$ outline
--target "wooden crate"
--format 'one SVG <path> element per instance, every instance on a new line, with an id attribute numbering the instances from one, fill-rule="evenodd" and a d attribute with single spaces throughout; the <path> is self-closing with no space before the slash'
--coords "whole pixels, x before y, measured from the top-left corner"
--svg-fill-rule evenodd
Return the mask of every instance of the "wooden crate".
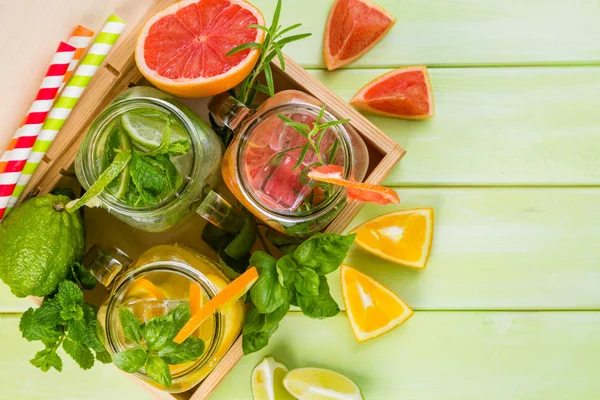
<path id="1" fill-rule="evenodd" d="M 121 40 L 90 83 L 78 105 L 73 111 L 24 192 L 20 200 L 32 195 L 49 192 L 57 186 L 78 186 L 73 170 L 74 159 L 85 134 L 94 119 L 116 96 L 129 87 L 137 85 L 144 79 L 134 63 L 134 52 L 137 34 L 147 18 L 143 18 L 131 32 Z M 325 103 L 332 112 L 345 118 L 350 118 L 350 123 L 365 141 L 369 150 L 370 163 L 365 182 L 380 184 L 405 153 L 404 149 L 398 145 L 347 103 L 334 94 L 286 55 L 285 60 L 286 70 L 282 72 L 278 59 L 274 60 L 272 64 L 277 90 L 293 88 L 305 91 Z M 203 224 L 198 216 L 190 216 L 180 227 L 161 233 L 149 233 L 136 230 L 101 209 L 86 209 L 87 244 L 116 245 L 134 258 L 145 250 L 156 245 L 175 242 L 189 245 L 209 255 L 215 253 L 199 239 Z M 156 389 L 133 378 L 151 392 L 154 397 L 160 399 L 189 399 L 198 400 L 207 398 L 243 355 L 240 336 L 209 376 L 194 389 L 184 393 L 170 394 Z M 343 232 L 362 207 L 361 203 L 355 202 L 348 204 L 326 229 L 327 232 Z M 157 0 L 149 9 L 147 15 L 152 15 L 158 10 L 174 2 L 173 0 Z M 99 288 L 92 296 L 92 301 L 98 302 L 105 293 Z"/>

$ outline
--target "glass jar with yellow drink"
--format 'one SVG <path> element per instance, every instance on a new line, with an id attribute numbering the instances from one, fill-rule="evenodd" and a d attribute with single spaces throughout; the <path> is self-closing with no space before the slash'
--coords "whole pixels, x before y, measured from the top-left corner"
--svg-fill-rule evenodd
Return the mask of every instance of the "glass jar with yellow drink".
<path id="1" fill-rule="evenodd" d="M 116 249 L 106 250 L 95 247 L 87 254 L 85 262 L 86 266 L 102 284 L 108 288 L 109 294 L 99 308 L 98 319 L 102 337 L 109 352 L 113 354 L 133 348 L 136 344 L 126 339 L 119 317 L 119 310 L 125 308 L 132 312 L 143 325 L 153 318 L 166 315 L 181 304 L 189 304 L 192 314 L 227 286 L 229 281 L 216 264 L 190 248 L 178 245 L 161 245 L 146 251 L 131 263 L 125 254 Z M 200 325 L 193 335 L 203 341 L 205 346 L 202 355 L 194 361 L 169 366 L 173 384 L 168 388 L 152 380 L 143 368 L 133 374 L 153 386 L 166 391 L 175 393 L 189 390 L 205 378 L 217 364 L 241 332 L 245 312 L 242 301 L 235 301 L 225 305 Z"/>

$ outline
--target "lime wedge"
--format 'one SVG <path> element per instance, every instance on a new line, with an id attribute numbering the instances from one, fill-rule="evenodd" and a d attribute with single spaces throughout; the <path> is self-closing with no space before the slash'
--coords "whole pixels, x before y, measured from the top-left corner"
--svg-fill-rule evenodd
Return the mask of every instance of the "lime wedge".
<path id="1" fill-rule="evenodd" d="M 166 114 L 156 110 L 136 110 L 125 113 L 121 117 L 121 124 L 133 142 L 144 148 L 152 150 L 158 148 L 161 144 L 163 134 L 168 123 L 172 131 L 171 134 L 171 141 L 185 139 L 187 135 L 180 125 Z"/>
<path id="2" fill-rule="evenodd" d="M 286 389 L 296 398 L 300 400 L 363 400 L 361 392 L 358 386 L 350 379 L 336 372 L 324 369 L 316 368 L 300 368 L 291 371 L 285 377 L 283 382 Z"/>
<path id="3" fill-rule="evenodd" d="M 272 357 L 265 357 L 254 369 L 252 373 L 252 391 L 254 400 L 294 400 L 294 397 L 289 394 L 283 385 L 283 380 L 289 369 L 285 365 L 277 361 Z"/>
<path id="4" fill-rule="evenodd" d="M 109 134 L 106 143 L 105 149 L 102 156 L 102 168 L 106 169 L 115 158 L 118 150 L 131 150 L 132 146 L 131 138 L 121 129 L 117 127 L 114 127 Z M 127 191 L 130 182 L 129 165 L 127 165 L 120 174 L 118 178 L 114 179 L 106 188 L 111 194 L 120 199 L 124 197 Z"/>
<path id="5" fill-rule="evenodd" d="M 73 200 L 67 204 L 66 209 L 68 212 L 72 212 L 86 205 L 95 207 L 100 205 L 99 199 L 97 197 L 121 172 L 128 164 L 131 158 L 131 151 L 127 150 L 123 150 L 118 153 L 111 164 L 108 167 L 100 176 L 98 179 L 81 198 Z"/>

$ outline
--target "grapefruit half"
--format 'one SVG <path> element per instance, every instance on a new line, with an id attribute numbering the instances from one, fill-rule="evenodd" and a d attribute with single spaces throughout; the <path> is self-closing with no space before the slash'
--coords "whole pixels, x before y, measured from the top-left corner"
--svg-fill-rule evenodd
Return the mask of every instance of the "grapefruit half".
<path id="1" fill-rule="evenodd" d="M 350 101 L 352 105 L 361 110 L 391 117 L 410 119 L 426 119 L 434 116 L 434 100 L 429 76 L 426 67 L 422 66 L 396 69 L 377 78 L 362 88 Z"/>
<path id="2" fill-rule="evenodd" d="M 328 70 L 334 70 L 359 58 L 379 42 L 395 24 L 396 18 L 381 7 L 369 0 L 336 0 L 332 6 L 328 19 L 324 39 L 324 60 Z"/>
<path id="3" fill-rule="evenodd" d="M 248 49 L 226 56 L 229 51 L 239 45 L 251 42 L 263 43 L 265 32 L 255 28 L 247 28 L 252 24 L 265 25 L 264 17 L 258 9 L 244 0 L 184 0 L 162 10 L 149 19 L 140 32 L 136 46 L 135 57 L 137 65 L 142 74 L 155 86 L 170 94 L 185 97 L 204 97 L 227 91 L 240 83 L 251 72 L 257 61 L 260 54 L 260 49 Z"/>

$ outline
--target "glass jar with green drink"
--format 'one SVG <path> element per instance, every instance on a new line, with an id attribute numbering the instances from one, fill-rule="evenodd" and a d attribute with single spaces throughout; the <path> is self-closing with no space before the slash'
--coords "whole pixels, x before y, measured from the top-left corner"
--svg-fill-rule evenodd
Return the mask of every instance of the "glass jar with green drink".
<path id="1" fill-rule="evenodd" d="M 205 378 L 224 356 L 241 332 L 245 313 L 244 305 L 240 300 L 232 301 L 222 306 L 199 326 L 182 345 L 176 346 L 173 338 L 194 313 L 226 287 L 230 282 L 216 264 L 190 248 L 178 245 L 163 245 L 148 249 L 133 262 L 120 250 L 95 247 L 85 256 L 84 264 L 92 273 L 110 292 L 99 308 L 97 318 L 99 323 L 100 335 L 118 367 L 132 373 L 141 380 L 159 389 L 175 393 L 189 390 Z M 143 359 L 136 365 L 117 360 L 114 355 L 128 351 L 130 355 L 144 351 Z M 170 385 L 164 382 L 164 375 L 169 375 Z"/>
<path id="2" fill-rule="evenodd" d="M 138 229 L 154 232 L 166 230 L 181 221 L 192 209 L 191 205 L 200 200 L 218 181 L 223 148 L 219 139 L 209 126 L 186 106 L 170 96 L 154 88 L 141 86 L 129 89 L 116 98 L 93 122 L 78 152 L 75 167 L 77 176 L 84 189 L 88 190 L 111 164 L 120 151 L 131 151 L 131 159 L 117 178 L 113 179 L 98 196 L 101 205 L 114 215 Z"/>

